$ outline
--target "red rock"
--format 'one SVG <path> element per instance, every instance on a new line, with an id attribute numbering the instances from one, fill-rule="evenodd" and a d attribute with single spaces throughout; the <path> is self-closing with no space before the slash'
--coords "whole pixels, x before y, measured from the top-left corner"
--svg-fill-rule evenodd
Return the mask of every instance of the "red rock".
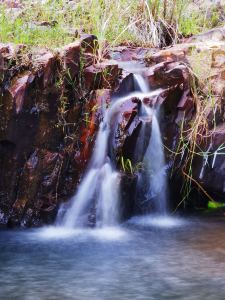
<path id="1" fill-rule="evenodd" d="M 9 91 L 11 94 L 12 95 L 15 106 L 15 109 L 17 114 L 22 110 L 24 102 L 24 100 L 26 89 L 31 82 L 33 82 L 33 81 L 35 77 L 30 71 L 26 72 L 21 76 L 16 78 L 12 81 L 11 87 L 10 85 Z"/>
<path id="2" fill-rule="evenodd" d="M 135 148 L 135 144 L 137 140 L 139 129 L 140 122 L 137 116 L 138 107 L 140 100 L 139 101 L 135 98 L 130 98 L 124 103 L 120 106 L 117 112 L 112 116 L 111 123 L 111 127 L 114 128 L 114 137 L 112 143 L 114 150 L 115 156 L 119 159 L 122 155 L 126 158 L 130 158 L 131 151 Z"/>
<path id="3" fill-rule="evenodd" d="M 32 214 L 29 218 L 31 220 L 32 215 L 36 214 L 50 207 L 53 209 L 57 203 L 57 190 L 54 190 L 54 187 L 57 183 L 58 177 L 62 166 L 63 158 L 59 153 L 49 151 L 41 149 L 36 149 L 32 154 L 26 163 L 23 169 L 20 180 L 20 185 L 17 198 L 13 206 L 13 214 L 17 213 L 16 214 L 20 216 L 20 218 L 24 215 L 24 211 L 32 210 Z M 38 197 L 40 188 L 42 190 L 42 194 L 41 199 Z M 46 194 L 51 196 L 45 197 Z M 25 224 L 28 226 L 30 224 Z M 29 189 L 26 188 L 29 186 Z"/>
<path id="4" fill-rule="evenodd" d="M 160 78 L 160 74 L 164 73 L 165 71 L 165 63 L 163 62 L 148 68 L 145 72 L 144 75 L 144 77 L 146 77 L 150 85 L 150 86 L 154 88 L 154 87 L 161 86 L 162 84 L 161 80 L 159 80 Z"/>
<path id="5" fill-rule="evenodd" d="M 102 88 L 106 89 L 115 87 L 117 84 L 119 75 L 121 74 L 121 69 L 119 69 L 118 64 L 114 61 L 107 61 L 107 60 L 103 62 L 98 64 L 92 65 L 84 70 L 84 83 L 86 90 L 100 89 Z"/>
<path id="6" fill-rule="evenodd" d="M 87 106 L 85 110 L 87 111 L 86 116 L 85 118 L 84 116 L 84 123 L 81 129 L 81 134 L 80 141 L 82 142 L 82 146 L 80 150 L 79 156 L 77 158 L 80 162 L 82 164 L 87 161 L 91 154 L 95 135 L 97 131 L 99 124 L 103 117 L 103 114 L 106 108 L 109 104 L 111 100 L 111 90 L 107 89 L 103 89 L 99 90 L 96 90 L 93 96 L 87 104 L 86 106 Z"/>
<path id="7" fill-rule="evenodd" d="M 144 76 L 148 79 L 149 83 L 152 88 L 156 88 L 158 87 L 163 88 L 176 85 L 181 84 L 188 81 L 190 75 L 188 70 L 186 66 L 179 62 L 174 62 L 168 63 L 162 62 L 160 63 L 155 65 L 151 67 L 146 70 Z"/>
<path id="8" fill-rule="evenodd" d="M 41 54 L 36 58 L 35 62 L 37 65 L 39 78 L 41 76 L 43 76 L 43 86 L 44 88 L 48 86 L 48 85 L 52 83 L 52 80 L 54 76 L 55 71 L 54 67 L 56 60 L 55 56 L 50 52 L 47 52 L 42 55 Z"/>
<path id="9" fill-rule="evenodd" d="M 194 106 L 193 98 L 190 95 L 190 91 L 191 90 L 187 89 L 183 92 L 183 94 L 177 106 L 177 108 L 183 111 L 186 111 L 188 113 L 190 109 L 192 109 Z"/>
<path id="10" fill-rule="evenodd" d="M 60 56 L 62 60 L 64 69 L 69 73 L 69 76 L 73 78 L 75 76 L 79 74 L 80 68 L 80 50 L 81 44 L 80 46 L 80 41 L 76 41 L 72 43 L 65 46 L 60 53 Z"/>
<path id="11" fill-rule="evenodd" d="M 91 54 L 97 55 L 98 45 L 99 47 L 97 37 L 95 35 L 87 34 L 80 34 L 80 44 L 83 51 L 84 52 L 89 53 L 93 53 Z"/>
<path id="12" fill-rule="evenodd" d="M 183 50 L 177 49 L 174 51 L 173 47 L 172 49 L 168 49 L 159 51 L 156 51 L 158 52 L 153 54 L 148 58 L 148 62 L 153 62 L 157 64 L 164 62 L 168 62 L 166 63 L 181 61 L 185 59 L 185 53 Z"/>

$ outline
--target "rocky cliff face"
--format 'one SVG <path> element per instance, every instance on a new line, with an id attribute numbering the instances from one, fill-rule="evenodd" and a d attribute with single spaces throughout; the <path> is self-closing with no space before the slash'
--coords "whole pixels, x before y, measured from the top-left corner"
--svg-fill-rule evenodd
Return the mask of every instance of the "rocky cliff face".
<path id="1" fill-rule="evenodd" d="M 193 85 L 194 81 L 201 90 L 197 97 L 202 101 L 207 101 L 207 95 L 212 94 L 215 100 L 215 106 L 208 106 L 204 113 L 210 121 L 206 129 L 200 121 L 201 137 L 196 137 L 196 141 L 201 151 L 201 155 L 194 155 L 192 167 L 192 184 L 197 180 L 204 189 L 225 199 L 224 186 L 225 155 L 211 155 L 223 150 L 224 136 L 224 102 L 225 90 L 224 63 L 225 51 L 223 42 L 212 42 L 208 44 L 197 42 L 179 45 L 160 51 L 146 49 L 122 47 L 117 48 L 108 53 L 108 57 L 99 60 L 97 54 L 98 44 L 96 38 L 90 35 L 82 35 L 79 40 L 54 53 L 44 49 L 28 54 L 22 46 L 0 45 L 0 223 L 9 226 L 38 226 L 44 223 L 52 223 L 56 215 L 59 203 L 68 200 L 74 192 L 89 159 L 93 148 L 98 125 L 113 96 L 122 95 L 135 88 L 131 70 L 128 70 L 124 61 L 130 61 L 134 65 L 138 62 L 146 65 L 142 72 L 149 82 L 152 89 L 161 88 L 161 92 L 157 96 L 144 100 L 149 106 L 158 103 L 163 107 L 162 123 L 163 138 L 167 151 L 168 169 L 172 176 L 171 185 L 182 182 L 186 169 L 185 158 L 189 154 L 181 149 L 179 143 L 182 132 L 184 142 L 190 145 L 190 131 L 197 116 L 201 113 Z M 125 106 L 121 107 L 121 112 L 114 126 L 119 134 L 114 137 L 114 154 L 119 167 L 120 156 L 133 159 L 132 152 L 136 143 L 141 123 L 137 115 L 139 99 L 131 99 Z M 135 205 L 132 191 L 135 187 L 135 176 L 124 176 L 123 192 L 130 214 L 134 211 Z M 176 193 L 176 201 L 171 205 L 175 208 L 181 197 Z M 211 153 L 206 163 L 207 148 Z M 195 73 L 206 69 L 201 75 Z M 193 80 L 197 76 L 203 80 Z"/>
<path id="2" fill-rule="evenodd" d="M 116 64 L 109 64 L 93 65 L 95 58 L 94 50 L 97 46 L 95 36 L 83 35 L 79 41 L 65 47 L 58 53 L 54 53 L 44 50 L 26 56 L 20 47 L 15 48 L 11 45 L 0 45 L 0 70 L 1 74 L 0 121 L 0 223 L 10 225 L 22 225 L 26 226 L 39 225 L 43 222 L 52 222 L 56 213 L 59 202 L 71 196 L 90 155 L 99 121 L 102 116 L 102 109 L 106 107 L 110 101 L 111 92 L 109 88 L 116 87 L 120 72 Z"/>

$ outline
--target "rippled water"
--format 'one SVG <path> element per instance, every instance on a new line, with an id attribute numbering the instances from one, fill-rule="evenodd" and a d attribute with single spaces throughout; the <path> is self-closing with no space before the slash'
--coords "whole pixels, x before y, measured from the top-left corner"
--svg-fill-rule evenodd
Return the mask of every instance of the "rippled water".
<path id="1" fill-rule="evenodd" d="M 4 300 L 23 299 L 50 299 L 54 300 L 69 299 L 83 300 L 90 299 L 96 300 L 133 299 L 159 300 L 164 299 L 220 299 L 225 300 L 225 221 L 220 219 L 199 220 L 146 217 L 139 218 L 135 217 L 119 228 L 109 228 L 93 230 L 61 230 L 51 227 L 37 230 L 19 231 L 0 231 L 0 299 Z"/>

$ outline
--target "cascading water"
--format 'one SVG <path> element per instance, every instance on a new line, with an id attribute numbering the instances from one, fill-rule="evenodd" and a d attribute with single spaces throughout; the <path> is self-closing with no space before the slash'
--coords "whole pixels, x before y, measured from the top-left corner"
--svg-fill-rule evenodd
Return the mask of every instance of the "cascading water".
<path id="1" fill-rule="evenodd" d="M 113 165 L 108 155 L 108 141 L 110 130 L 107 114 L 104 121 L 100 125 L 100 127 L 96 141 L 94 152 L 87 172 L 79 186 L 76 195 L 71 200 L 70 206 L 63 216 L 60 212 L 57 219 L 57 223 L 62 226 L 70 228 L 84 226 L 88 221 L 88 217 L 87 213 L 95 202 L 96 216 L 95 222 L 98 227 L 115 225 L 118 221 L 118 212 L 119 190 L 119 173 L 114 170 Z"/>
<path id="2" fill-rule="evenodd" d="M 158 119 L 159 112 L 159 108 L 155 107 L 151 108 L 145 105 L 142 100 L 141 114 L 142 124 L 142 128 L 140 133 L 140 137 L 137 146 L 137 157 L 141 147 L 145 144 L 146 134 L 146 125 L 147 127 L 150 119 L 151 121 L 151 136 L 149 140 L 148 146 L 144 156 L 143 163 L 144 171 L 139 174 L 138 183 L 138 188 L 141 193 L 142 202 L 147 203 L 151 202 L 152 206 L 153 206 L 156 213 L 161 215 L 165 215 L 167 211 L 167 182 L 165 161 L 163 148 L 160 129 Z M 140 75 L 136 75 L 135 80 L 137 85 L 143 94 L 142 99 L 148 97 L 149 89 L 148 85 L 145 81 Z M 146 95 L 146 90 L 148 92 Z"/>
<path id="3" fill-rule="evenodd" d="M 148 182 L 147 191 L 145 196 L 148 201 L 152 199 L 154 202 L 154 207 L 156 212 L 160 214 L 165 214 L 167 210 L 166 191 L 167 193 L 167 182 L 165 169 L 165 165 L 164 152 L 162 146 L 161 134 L 157 117 L 157 112 L 147 107 L 146 108 L 147 113 L 152 115 L 152 128 L 150 141 L 144 157 L 144 164 L 146 167 L 146 174 Z"/>
<path id="4" fill-rule="evenodd" d="M 143 101 L 143 99 L 158 95 L 162 90 L 150 91 L 144 79 L 141 75 L 134 75 L 135 85 L 138 91 L 121 98 L 115 100 L 110 108 L 105 112 L 104 119 L 100 125 L 92 157 L 90 161 L 88 169 L 79 186 L 76 194 L 66 206 L 62 206 L 58 213 L 57 224 L 67 228 L 81 227 L 87 225 L 91 210 L 94 210 L 94 222 L 97 227 L 112 226 L 116 225 L 119 220 L 120 178 L 120 173 L 115 169 L 113 161 L 109 156 L 109 140 L 113 125 L 114 119 L 119 111 L 122 104 L 134 97 L 136 97 Z M 165 189 L 166 183 L 164 169 L 164 156 L 162 146 L 160 131 L 158 123 L 156 110 L 148 107 L 143 103 L 140 110 L 140 118 L 152 119 L 152 131 L 150 140 L 147 138 L 147 150 L 144 157 L 144 162 L 146 171 L 144 175 L 145 181 L 147 177 L 147 194 L 143 196 L 150 201 L 153 197 L 158 203 L 157 211 L 161 213 L 165 211 L 166 204 Z M 143 122 L 142 131 L 139 138 L 140 140 L 139 146 L 146 142 L 145 122 Z M 137 145 L 136 154 L 139 151 Z"/>

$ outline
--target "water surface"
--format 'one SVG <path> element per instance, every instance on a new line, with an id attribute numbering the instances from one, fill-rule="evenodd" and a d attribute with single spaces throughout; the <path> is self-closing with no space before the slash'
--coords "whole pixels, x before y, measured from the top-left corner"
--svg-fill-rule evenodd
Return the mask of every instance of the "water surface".
<path id="1" fill-rule="evenodd" d="M 225 221 L 221 219 L 198 220 L 194 219 L 135 217 L 121 227 L 115 228 L 76 230 L 56 230 L 52 227 L 41 229 L 22 231 L 0 231 L 0 299 L 6 300 L 23 299 L 50 299 L 54 300 L 69 299 L 83 300 L 90 299 L 96 300 L 131 299 L 149 300 L 154 299 L 202 299 L 225 299 Z"/>

